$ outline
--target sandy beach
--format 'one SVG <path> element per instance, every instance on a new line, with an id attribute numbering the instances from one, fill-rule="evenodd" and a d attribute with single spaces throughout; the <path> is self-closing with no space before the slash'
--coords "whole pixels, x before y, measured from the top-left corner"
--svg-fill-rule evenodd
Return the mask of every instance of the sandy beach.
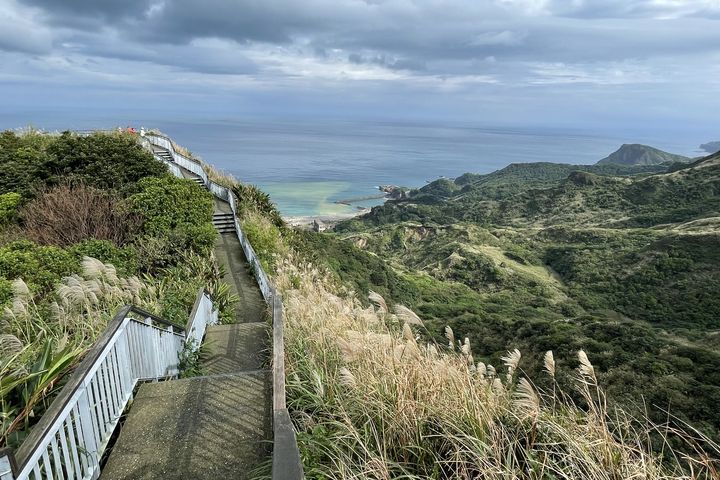
<path id="1" fill-rule="evenodd" d="M 338 222 L 359 216 L 370 212 L 370 207 L 352 212 L 324 215 L 300 216 L 283 216 L 283 219 L 289 226 L 299 228 L 311 228 L 314 221 L 317 221 L 326 227 L 331 227 Z"/>

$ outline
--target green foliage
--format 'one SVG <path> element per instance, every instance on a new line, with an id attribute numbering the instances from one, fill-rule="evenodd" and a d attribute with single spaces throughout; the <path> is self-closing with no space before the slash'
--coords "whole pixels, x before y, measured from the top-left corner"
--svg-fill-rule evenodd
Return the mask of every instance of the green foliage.
<path id="1" fill-rule="evenodd" d="M 296 231 L 290 239 L 291 246 L 308 261 L 322 265 L 329 269 L 343 283 L 349 286 L 355 291 L 366 296 L 369 291 L 374 291 L 389 299 L 403 300 L 412 294 L 412 289 L 386 262 L 379 258 L 361 250 L 348 242 L 343 241 L 334 236 L 307 231 Z"/>
<path id="2" fill-rule="evenodd" d="M 74 254 L 80 260 L 85 256 L 95 258 L 105 263 L 109 263 L 116 267 L 119 273 L 125 276 L 136 274 L 138 269 L 138 262 L 137 253 L 134 246 L 118 247 L 110 241 L 104 240 L 89 239 L 71 246 L 68 250 Z"/>
<path id="3" fill-rule="evenodd" d="M 709 157 L 673 173 L 648 175 L 666 167 L 605 165 L 577 166 L 544 163 L 513 165 L 487 175 L 465 174 L 452 182 L 443 178 L 411 193 L 410 199 L 386 202 L 361 219 L 342 223 L 335 229 L 342 232 L 359 231 L 366 227 L 406 221 L 448 225 L 457 222 L 471 222 L 479 225 L 550 226 L 565 223 L 576 225 L 620 227 L 642 227 L 674 222 L 688 221 L 720 210 L 720 165 L 715 157 Z"/>
<path id="4" fill-rule="evenodd" d="M 283 240 L 281 227 L 279 227 L 268 218 L 257 213 L 250 213 L 245 216 L 242 221 L 242 229 L 248 238 L 259 258 L 264 270 L 270 272 L 274 271 L 274 267 L 277 260 L 277 256 L 282 255 L 286 250 Z"/>
<path id="5" fill-rule="evenodd" d="M 283 229 L 285 225 L 280 213 L 268 194 L 264 192 L 254 185 L 236 183 L 231 189 L 238 200 L 238 215 L 241 219 L 250 214 L 255 213 L 268 219 L 276 226 Z"/>
<path id="6" fill-rule="evenodd" d="M 4 278 L 0 278 L 0 308 L 6 304 L 11 300 L 13 295 L 12 282 Z"/>
<path id="7" fill-rule="evenodd" d="M 78 348 L 70 346 L 58 349 L 56 344 L 50 340 L 46 340 L 40 354 L 31 362 L 26 370 L 13 368 L 16 358 L 25 355 L 25 350 L 14 351 L 9 357 L 0 357 L 0 447 L 7 446 L 16 447 L 28 433 L 32 418 L 41 415 L 46 410 L 50 403 L 48 398 L 58 386 L 57 380 L 70 370 L 80 357 L 82 350 Z"/>
<path id="8" fill-rule="evenodd" d="M 325 249 L 317 256 L 346 279 L 370 275 L 361 265 L 374 257 L 393 266 L 404 288 L 384 291 L 390 301 L 402 302 L 419 312 L 432 338 L 442 343 L 444 325 L 450 325 L 459 338 L 470 337 L 476 358 L 496 364 L 507 349 L 516 347 L 537 357 L 550 348 L 565 358 L 581 347 L 591 355 L 613 402 L 641 411 L 647 408 L 654 421 L 664 421 L 664 408 L 715 439 L 720 438 L 720 418 L 714 405 L 720 390 L 720 378 L 714 370 L 720 356 L 717 345 L 720 311 L 720 299 L 713 293 L 720 290 L 720 157 L 715 155 L 661 174 L 657 167 L 624 167 L 610 164 L 587 167 L 546 164 L 513 165 L 488 175 L 466 174 L 452 182 L 441 180 L 414 192 L 409 200 L 389 202 L 361 218 L 340 224 L 336 230 L 346 238 L 345 243 L 362 245 L 368 260 L 357 261 L 341 249 Z M 531 377 L 543 366 L 533 363 L 523 366 Z"/>
<path id="9" fill-rule="evenodd" d="M 15 222 L 17 218 L 17 210 L 22 197 L 19 193 L 9 192 L 11 193 L 0 194 L 0 227 Z"/>
<path id="10" fill-rule="evenodd" d="M 79 259 L 70 252 L 57 247 L 47 246 L 40 246 L 28 241 L 14 241 L 0 248 L 0 278 L 11 279 L 22 278 L 30 287 L 42 292 L 48 292 L 62 278 L 71 274 L 79 269 Z"/>
<path id="11" fill-rule="evenodd" d="M 70 175 L 81 178 L 86 184 L 102 188 L 120 188 L 126 185 L 131 185 L 148 177 L 159 177 L 168 175 L 166 167 L 158 161 L 137 142 L 134 136 L 122 133 L 118 134 L 95 133 L 88 136 L 80 136 L 65 132 L 49 145 L 48 149 L 51 159 L 46 166 L 52 174 L 59 176 Z"/>
<path id="12" fill-rule="evenodd" d="M 179 360 L 178 367 L 180 372 L 179 377 L 182 378 L 190 378 L 203 375 L 203 371 L 201 367 L 201 348 L 193 338 L 183 344 L 183 348 L 179 354 Z"/>
<path id="13" fill-rule="evenodd" d="M 17 135 L 8 131 L 0 133 L 0 164 L 4 165 L 0 173 L 0 194 L 13 191 L 21 194 L 23 198 L 31 198 L 41 186 L 57 184 L 62 178 L 73 177 L 78 178 L 88 185 L 103 188 L 123 188 L 145 177 L 155 177 L 168 175 L 165 166 L 141 147 L 133 136 L 125 134 L 110 134 L 98 133 L 87 136 L 79 136 L 67 131 L 59 136 L 36 134 Z"/>
<path id="14" fill-rule="evenodd" d="M 142 231 L 146 237 L 162 237 L 168 240 L 160 250 L 171 256 L 186 250 L 197 252 L 208 252 L 214 244 L 216 233 L 212 225 L 213 205 L 213 198 L 210 193 L 188 180 L 167 176 L 159 178 L 146 178 L 137 183 L 137 192 L 128 198 L 128 203 L 132 211 L 142 218 Z M 149 240 L 141 239 L 139 243 Z"/>

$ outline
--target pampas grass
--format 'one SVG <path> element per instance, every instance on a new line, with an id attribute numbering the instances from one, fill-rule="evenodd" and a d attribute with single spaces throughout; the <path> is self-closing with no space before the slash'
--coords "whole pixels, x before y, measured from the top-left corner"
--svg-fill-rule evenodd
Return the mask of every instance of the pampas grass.
<path id="1" fill-rule="evenodd" d="M 454 331 L 446 327 L 447 348 L 421 342 L 413 335 L 407 312 L 395 313 L 403 322 L 392 321 L 378 295 L 372 294 L 377 310 L 371 314 L 353 295 L 337 296 L 337 288 L 323 271 L 289 258 L 279 263 L 275 280 L 285 303 L 288 404 L 295 420 L 307 478 L 346 479 L 535 479 L 717 479 L 719 448 L 708 441 L 712 452 L 674 458 L 666 463 L 651 453 L 647 432 L 655 430 L 667 435 L 669 430 L 651 425 L 645 420 L 608 412 L 590 360 L 584 352 L 578 354 L 580 362 L 578 389 L 589 405 L 576 406 L 567 394 L 541 391 L 527 378 L 515 379 L 523 355 L 514 349 L 503 358 L 505 375 L 498 375 L 495 368 L 482 362 L 469 366 L 471 339 L 464 339 L 458 352 Z M 555 357 L 549 351 L 544 358 L 545 369 L 553 378 L 556 373 Z"/>

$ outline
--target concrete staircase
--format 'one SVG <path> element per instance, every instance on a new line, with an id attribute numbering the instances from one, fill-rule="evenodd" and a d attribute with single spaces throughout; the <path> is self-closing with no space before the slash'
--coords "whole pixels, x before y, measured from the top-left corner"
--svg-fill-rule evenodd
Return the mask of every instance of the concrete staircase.
<path id="1" fill-rule="evenodd" d="M 235 233 L 235 219 L 233 213 L 228 213 L 216 212 L 213 216 L 213 224 L 219 233 L 223 234 L 228 233 Z"/>
<path id="2" fill-rule="evenodd" d="M 201 368 L 203 376 L 141 385 L 114 446 L 102 470 L 101 478 L 109 480 L 162 479 L 172 480 L 189 479 L 249 479 L 268 474 L 272 449 L 272 377 L 269 364 L 269 326 L 266 320 L 266 306 L 256 283 L 251 276 L 233 225 L 228 227 L 233 213 L 227 213 L 230 206 L 216 199 L 214 224 L 220 233 L 215 249 L 216 257 L 226 272 L 224 280 L 239 300 L 236 310 L 236 324 L 209 326 L 201 348 Z"/>

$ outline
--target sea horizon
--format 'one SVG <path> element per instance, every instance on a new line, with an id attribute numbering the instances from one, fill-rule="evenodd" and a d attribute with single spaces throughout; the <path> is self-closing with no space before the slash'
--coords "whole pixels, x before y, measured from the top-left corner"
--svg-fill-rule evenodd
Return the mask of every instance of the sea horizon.
<path id="1" fill-rule="evenodd" d="M 383 203 L 383 199 L 366 199 L 346 205 L 335 202 L 380 195 L 378 185 L 394 185 L 416 189 L 440 177 L 455 178 L 467 172 L 486 174 L 514 163 L 546 162 L 591 165 L 626 143 L 644 143 L 670 152 L 691 156 L 701 156 L 698 146 L 711 138 L 669 137 L 665 134 L 628 136 L 563 128 L 535 127 L 500 127 L 465 125 L 440 122 L 432 123 L 393 121 L 358 122 L 318 121 L 308 122 L 267 120 L 157 120 L 141 123 L 123 118 L 118 120 L 102 119 L 61 122 L 58 118 L 44 123 L 40 117 L 33 125 L 44 130 L 84 129 L 104 129 L 127 125 L 159 129 L 205 161 L 245 182 L 254 184 L 269 193 L 283 215 L 293 217 L 345 215 Z M 1 118 L 3 129 L 23 128 Z"/>

